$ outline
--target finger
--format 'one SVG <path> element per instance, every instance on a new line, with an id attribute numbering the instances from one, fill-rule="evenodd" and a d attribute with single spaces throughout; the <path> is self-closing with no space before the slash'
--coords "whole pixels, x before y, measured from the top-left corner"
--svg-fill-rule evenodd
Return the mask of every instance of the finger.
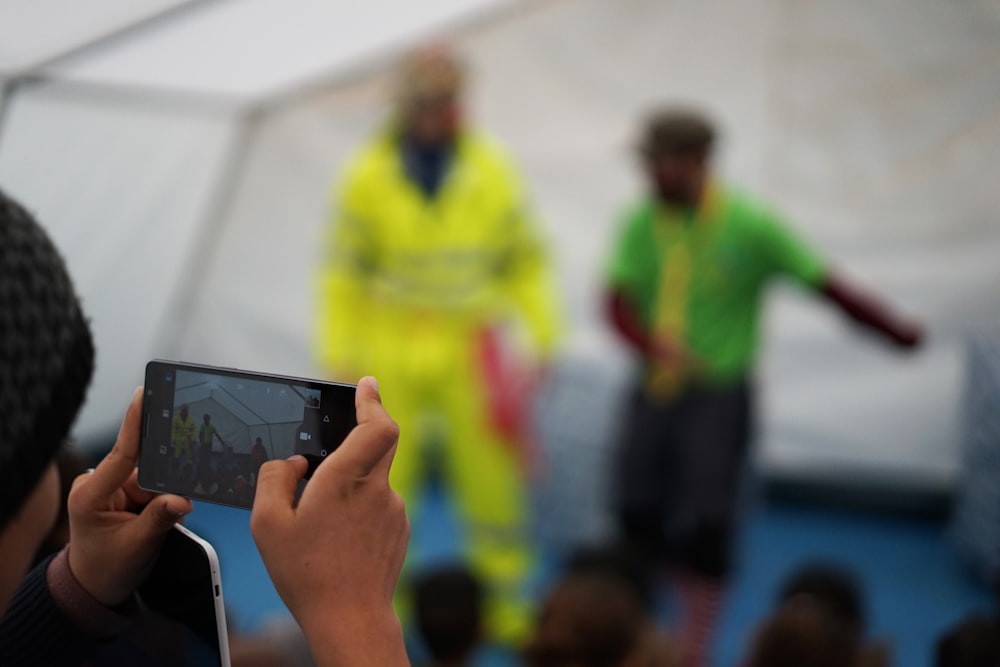
<path id="1" fill-rule="evenodd" d="M 192 511 L 193 505 L 191 501 L 183 497 L 166 494 L 155 497 L 142 511 L 137 520 L 133 522 L 133 531 L 132 538 L 136 544 L 157 544 L 159 539 L 186 515 Z"/>
<path id="2" fill-rule="evenodd" d="M 264 463 L 259 470 L 257 485 L 251 516 L 251 532 L 256 535 L 261 530 L 267 530 L 271 521 L 283 521 L 292 512 L 297 488 L 308 469 L 308 462 L 304 457 L 297 455 L 287 460 L 273 460 Z"/>
<path id="3" fill-rule="evenodd" d="M 138 453 L 142 407 L 142 387 L 138 387 L 133 395 L 120 429 L 116 442 L 112 450 L 96 467 L 87 484 L 88 496 L 92 499 L 101 499 L 107 497 L 123 485 L 135 469 L 138 459 Z"/>
<path id="4" fill-rule="evenodd" d="M 143 506 L 149 503 L 161 494 L 141 488 L 138 484 L 137 478 L 138 474 L 138 470 L 133 470 L 128 479 L 123 483 L 121 487 L 130 503 L 137 505 Z"/>
<path id="5" fill-rule="evenodd" d="M 392 451 L 398 441 L 399 429 L 382 405 L 377 383 L 374 378 L 366 377 L 360 380 L 356 392 L 356 409 L 358 426 L 354 428 L 345 440 L 327 459 L 335 465 L 320 466 L 316 474 L 329 474 L 333 470 L 342 471 L 353 476 L 364 477 L 370 475 L 375 467 Z"/>
<path id="6" fill-rule="evenodd" d="M 398 447 L 398 442 L 393 444 L 391 448 L 386 453 L 373 467 L 369 475 L 374 478 L 389 480 L 388 478 L 393 460 Z"/>

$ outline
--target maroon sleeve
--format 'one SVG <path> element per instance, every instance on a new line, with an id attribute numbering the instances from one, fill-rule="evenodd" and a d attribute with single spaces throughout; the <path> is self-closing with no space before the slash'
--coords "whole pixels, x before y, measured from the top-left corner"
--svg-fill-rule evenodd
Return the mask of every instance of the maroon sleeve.
<path id="1" fill-rule="evenodd" d="M 830 272 L 819 288 L 820 292 L 839 307 L 849 317 L 856 322 L 884 336 L 899 348 L 915 348 L 920 344 L 923 334 L 921 326 L 915 321 L 902 317 L 873 294 L 854 285 L 835 273 Z"/>
<path id="2" fill-rule="evenodd" d="M 76 581 L 68 567 L 66 549 L 45 560 L 28 573 L 22 581 L 0 622 L 0 664 L 28 667 L 44 667 L 82 664 L 114 638 L 132 616 L 134 601 L 122 608 L 108 609 L 92 598 Z"/>
<path id="3" fill-rule="evenodd" d="M 645 356 L 650 354 L 651 348 L 650 335 L 637 316 L 634 308 L 623 290 L 613 288 L 606 296 L 606 315 L 612 326 L 631 348 Z"/>

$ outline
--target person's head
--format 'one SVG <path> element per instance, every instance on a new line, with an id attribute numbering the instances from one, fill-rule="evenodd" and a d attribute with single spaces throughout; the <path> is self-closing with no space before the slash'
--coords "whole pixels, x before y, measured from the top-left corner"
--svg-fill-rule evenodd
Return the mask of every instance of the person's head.
<path id="1" fill-rule="evenodd" d="M 43 229 L 25 209 L 0 191 L 0 612 L 58 517 L 60 493 L 56 457 L 85 398 L 94 365 L 94 350 L 90 331 L 62 258 Z"/>
<path id="2" fill-rule="evenodd" d="M 970 615 L 939 638 L 935 648 L 935 658 L 934 667 L 994 667 L 1000 664 L 1000 634 L 995 620 L 981 615 Z"/>
<path id="3" fill-rule="evenodd" d="M 210 414 L 206 413 L 203 416 L 203 420 L 205 424 L 210 424 L 211 420 L 211 418 Z"/>
<path id="4" fill-rule="evenodd" d="M 757 632 L 746 667 L 801 667 L 805 665 L 812 667 L 855 667 L 859 656 L 859 650 L 853 638 L 842 622 L 819 601 L 806 597 L 796 597 L 785 602 L 764 622 Z"/>
<path id="5" fill-rule="evenodd" d="M 696 206 L 699 202 L 710 173 L 710 159 L 716 136 L 715 128 L 709 119 L 699 111 L 678 107 L 667 107 L 654 112 L 646 119 L 637 148 L 651 186 L 657 197 L 669 204 L 690 207 Z"/>
<path id="6" fill-rule="evenodd" d="M 462 96 L 465 73 L 463 65 L 455 54 L 443 45 L 435 45 L 420 49 L 406 56 L 400 64 L 396 73 L 396 100 L 398 119 L 403 133 L 419 143 L 427 145 L 441 145 L 451 142 L 459 131 L 462 120 Z"/>
<path id="7" fill-rule="evenodd" d="M 188 415 L 188 405 L 183 403 L 180 407 L 179 413 L 182 419 L 187 419 Z"/>
<path id="8" fill-rule="evenodd" d="M 436 661 L 460 664 L 469 656 L 481 639 L 483 592 L 482 585 L 469 569 L 461 565 L 452 565 L 436 568 L 421 575 L 414 585 L 414 601 L 417 625 L 428 651 Z"/>
<path id="9" fill-rule="evenodd" d="M 822 604 L 853 633 L 859 641 L 866 632 L 866 614 L 861 585 L 853 573 L 846 568 L 833 563 L 817 562 L 802 566 L 786 579 L 780 590 L 778 600 L 779 604 L 797 597 L 808 597 Z"/>
<path id="10" fill-rule="evenodd" d="M 525 664 L 531 667 L 620 667 L 628 664 L 642 648 L 649 628 L 647 614 L 633 588 L 619 576 L 603 572 L 590 571 L 569 574 L 554 587 L 545 599 L 533 638 L 524 651 Z"/>
<path id="11" fill-rule="evenodd" d="M 259 445 L 263 445 L 262 440 L 262 439 L 259 435 L 255 440 L 255 444 Z"/>
<path id="12" fill-rule="evenodd" d="M 566 571 L 571 574 L 584 573 L 594 573 L 617 577 L 631 588 L 648 612 L 653 613 L 654 601 L 654 593 L 648 560 L 634 549 L 624 544 L 603 545 L 582 547 L 573 553 L 566 564 Z"/>

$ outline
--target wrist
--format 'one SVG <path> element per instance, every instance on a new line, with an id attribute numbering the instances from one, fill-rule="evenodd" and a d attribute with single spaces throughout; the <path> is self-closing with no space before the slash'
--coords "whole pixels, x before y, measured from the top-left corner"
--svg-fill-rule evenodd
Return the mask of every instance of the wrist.
<path id="1" fill-rule="evenodd" d="M 373 611 L 349 610 L 341 612 L 321 612 L 297 619 L 305 634 L 314 658 L 319 667 L 359 666 L 390 667 L 409 665 L 401 625 L 391 606 L 387 604 L 384 609 Z"/>

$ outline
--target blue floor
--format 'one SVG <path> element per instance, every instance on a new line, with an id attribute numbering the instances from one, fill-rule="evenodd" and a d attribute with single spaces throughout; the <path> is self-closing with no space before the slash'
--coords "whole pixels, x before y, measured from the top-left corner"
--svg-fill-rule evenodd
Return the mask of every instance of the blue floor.
<path id="1" fill-rule="evenodd" d="M 768 611 L 780 581 L 799 565 L 816 558 L 833 559 L 855 570 L 866 588 L 871 634 L 891 640 L 898 667 L 928 667 L 932 646 L 942 630 L 971 611 L 992 609 L 990 590 L 966 572 L 948 544 L 942 523 L 783 504 L 763 506 L 750 515 L 744 529 L 741 567 L 729 600 L 716 643 L 715 667 L 737 666 L 755 623 Z M 219 554 L 231 628 L 250 633 L 272 621 L 291 618 L 270 583 L 249 534 L 249 512 L 199 502 L 186 524 L 214 544 Z M 415 519 L 411 556 L 422 563 L 451 558 L 457 553 L 460 533 L 445 497 L 433 492 L 422 504 Z M 501 662 L 494 654 L 486 661 L 493 665 Z M 553 574 L 542 570 L 541 577 Z"/>

